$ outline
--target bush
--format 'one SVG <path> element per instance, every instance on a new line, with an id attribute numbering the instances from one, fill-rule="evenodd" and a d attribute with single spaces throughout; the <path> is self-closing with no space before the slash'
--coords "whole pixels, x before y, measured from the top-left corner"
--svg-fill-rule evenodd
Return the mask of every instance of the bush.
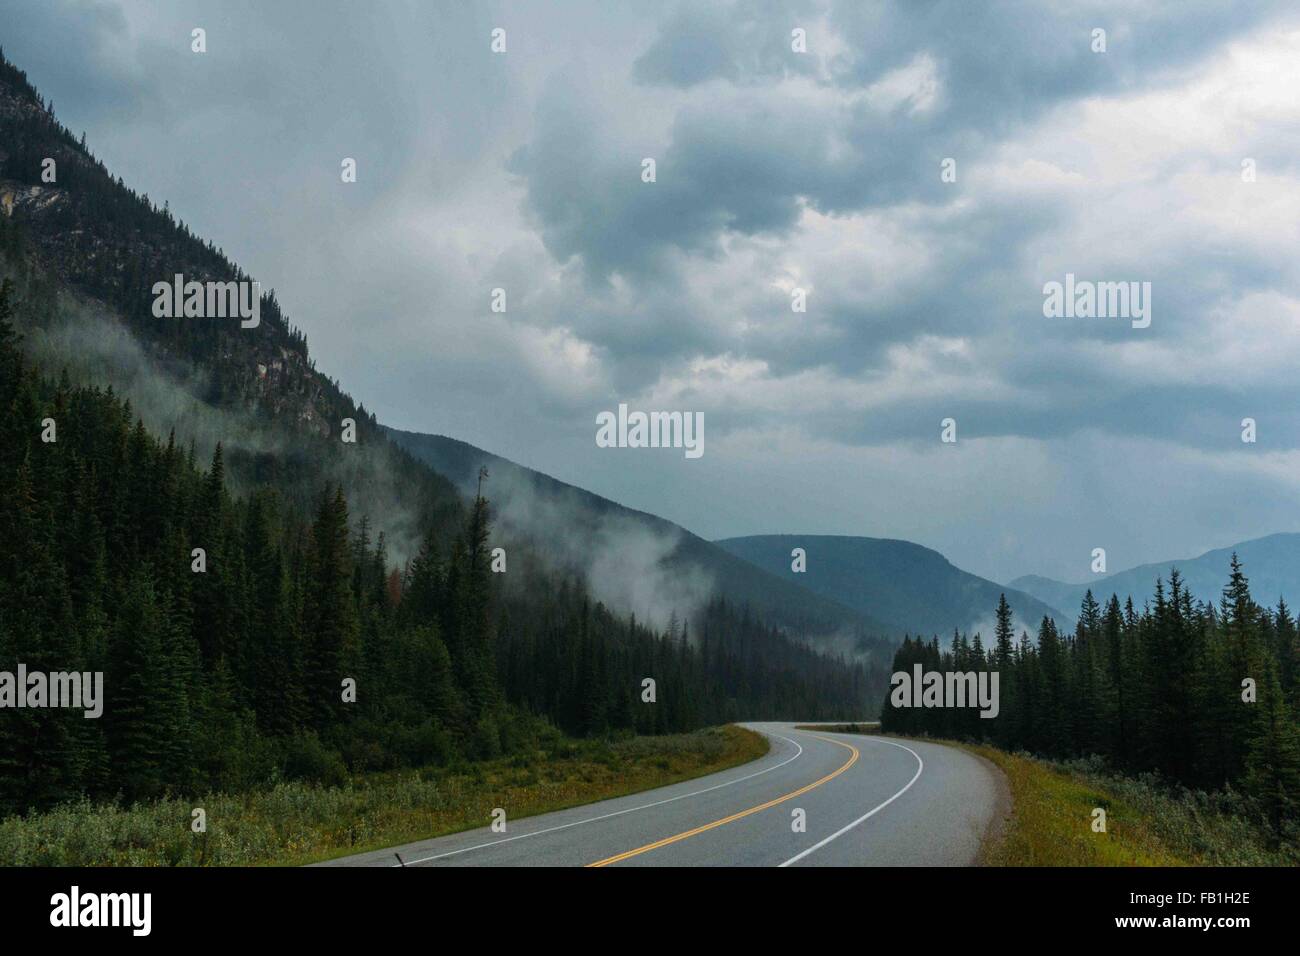
<path id="1" fill-rule="evenodd" d="M 501 734 L 496 720 L 490 714 L 484 714 L 476 726 L 472 736 L 470 749 L 473 759 L 480 760 L 489 760 L 498 757 L 501 753 Z"/>
<path id="2" fill-rule="evenodd" d="M 200 776 L 215 790 L 230 792 L 246 792 L 274 785 L 280 775 L 279 760 L 280 749 L 277 742 L 258 734 L 250 714 L 244 714 L 239 719 L 228 722 L 222 728 L 222 734 L 201 749 Z"/>
<path id="3" fill-rule="evenodd" d="M 313 733 L 285 740 L 277 757 L 301 780 L 281 783 L 263 791 L 237 794 L 211 792 L 187 798 L 164 798 L 147 803 L 94 805 L 86 798 L 39 813 L 0 819 L 0 866 L 86 866 L 199 865 L 215 866 L 300 863 L 366 847 L 387 846 L 485 825 L 487 807 L 502 805 L 514 808 L 513 819 L 674 782 L 760 756 L 767 742 L 752 732 L 730 727 L 726 736 L 715 731 L 642 741 L 617 748 L 630 762 L 614 771 L 584 756 L 608 749 L 592 742 L 571 742 L 572 762 L 548 762 L 512 769 L 503 762 L 465 764 L 463 756 L 453 755 L 451 763 L 463 769 L 387 772 L 333 786 L 302 781 L 343 776 L 341 756 Z M 188 826 L 195 806 L 207 811 L 208 832 L 195 835 Z M 715 755 L 717 741 L 730 735 L 731 748 Z M 669 774 L 655 768 L 660 757 L 667 757 L 673 768 Z M 481 727 L 487 740 L 495 719 Z M 545 723 L 533 724 L 545 734 Z"/>
<path id="4" fill-rule="evenodd" d="M 455 746 L 450 736 L 444 728 L 435 721 L 430 719 L 415 727 L 401 727 L 394 733 L 393 746 L 404 764 L 417 767 L 430 765 L 445 766 L 449 763 L 455 753 Z"/>
<path id="5" fill-rule="evenodd" d="M 286 746 L 284 776 L 289 779 L 322 784 L 328 786 L 340 786 L 348 781 L 349 774 L 340 754 L 326 747 L 313 731 L 292 737 Z"/>
<path id="6" fill-rule="evenodd" d="M 541 721 L 525 713 L 515 712 L 507 712 L 501 716 L 499 724 L 501 751 L 507 755 L 536 752 L 538 744 L 538 732 Z"/>

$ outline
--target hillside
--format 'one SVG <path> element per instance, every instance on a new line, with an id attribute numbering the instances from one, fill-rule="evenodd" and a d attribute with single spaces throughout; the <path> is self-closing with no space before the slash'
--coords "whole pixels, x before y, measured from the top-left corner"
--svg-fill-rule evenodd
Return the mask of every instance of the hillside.
<path id="1" fill-rule="evenodd" d="M 154 316 L 153 284 L 178 274 L 200 282 L 253 280 L 215 245 L 194 235 L 167 207 L 133 191 L 60 124 L 20 70 L 0 58 L 0 277 L 14 281 L 14 322 L 30 358 L 54 372 L 66 368 L 74 381 L 112 385 L 153 433 L 195 443 L 198 461 L 209 459 L 218 441 L 224 445 L 228 481 L 241 492 L 273 484 L 300 509 L 310 508 L 325 483 L 341 484 L 348 496 L 364 502 L 364 514 L 388 534 L 389 544 L 401 558 L 412 555 L 430 524 L 449 537 L 464 509 L 460 496 L 444 478 L 419 465 L 383 438 L 371 414 L 311 361 L 305 335 L 282 315 L 273 291 L 263 288 L 258 326 L 244 329 L 238 319 Z M 345 419 L 356 421 L 357 443 L 346 447 L 338 440 Z M 53 160 L 54 183 L 45 182 L 46 160 Z"/>
<path id="2" fill-rule="evenodd" d="M 546 545 L 564 532 L 562 513 L 542 541 L 528 538 L 501 513 L 491 486 L 465 497 L 450 481 L 394 444 L 368 411 L 314 365 L 303 333 L 288 322 L 269 290 L 254 298 L 261 320 L 250 323 L 199 298 L 193 311 L 159 310 L 156 286 L 224 283 L 249 292 L 252 277 L 154 201 L 131 190 L 67 132 L 18 68 L 0 58 L 0 418 L 0 670 L 26 664 L 108 672 L 102 725 L 36 709 L 0 728 L 0 815 L 82 797 L 146 799 L 210 788 L 240 794 L 291 778 L 338 784 L 352 774 L 533 752 L 540 735 L 661 734 L 736 720 L 864 712 L 879 699 L 882 673 L 806 646 L 805 633 L 776 628 L 699 578 L 681 606 L 639 553 L 630 564 L 612 536 L 607 561 L 578 567 Z M 680 614 L 635 614 L 642 601 L 663 604 Z M 660 680 L 657 699 L 642 700 L 642 680 Z"/>
<path id="3" fill-rule="evenodd" d="M 273 291 L 264 291 L 257 328 L 243 328 L 237 320 L 154 317 L 152 287 L 159 276 L 234 282 L 253 278 L 150 198 L 132 191 L 62 127 L 19 69 L 4 61 L 0 66 L 0 275 L 16 282 L 15 321 L 31 358 L 51 370 L 67 368 L 74 380 L 112 385 L 153 433 L 195 443 L 197 461 L 205 461 L 222 442 L 227 476 L 235 491 L 249 491 L 270 483 L 302 510 L 309 508 L 325 483 L 338 483 L 374 532 L 384 531 L 391 556 L 401 561 L 414 556 L 429 525 L 446 541 L 456 532 L 477 466 L 464 464 L 470 458 L 492 460 L 495 473 L 488 487 L 501 534 L 544 535 L 549 545 L 536 551 L 540 561 L 585 575 L 599 598 L 618 610 L 640 612 L 660 626 L 698 610 L 716 593 L 800 633 L 861 637 L 884 630 L 869 617 L 768 577 L 669 522 L 629 510 L 541 475 L 518 482 L 527 470 L 447 438 L 442 454 L 424 454 L 420 463 L 388 439 L 372 414 L 314 366 L 305 335 L 282 315 Z M 357 443 L 346 448 L 338 439 L 344 419 L 356 421 Z M 44 159 L 56 161 L 56 182 L 43 182 Z M 543 526 L 535 519 L 542 500 L 552 521 Z M 560 536 L 554 522 L 577 521 Z M 522 507 L 524 492 L 537 499 Z"/>
<path id="4" fill-rule="evenodd" d="M 953 630 L 982 631 L 986 639 L 991 632 L 993 615 L 1001 594 L 1005 593 L 1014 613 L 1018 628 L 1033 630 L 1045 615 L 1061 621 L 1065 616 L 1054 607 L 1026 593 L 1009 589 L 955 567 L 941 553 L 907 541 L 849 536 L 797 535 L 763 535 L 726 539 L 716 542 L 720 547 L 776 575 L 799 580 L 807 589 L 857 609 L 869 608 L 894 631 L 908 631 L 912 634 L 950 636 Z M 797 574 L 791 571 L 791 551 L 798 546 L 807 553 L 807 570 Z"/>
<path id="5" fill-rule="evenodd" d="M 664 519 L 632 509 L 450 437 L 384 429 L 397 444 L 471 494 L 480 468 L 486 465 L 499 519 L 505 527 L 544 543 L 549 554 L 567 564 L 585 569 L 597 590 L 616 584 L 603 578 L 600 569 L 615 565 L 643 583 L 654 581 L 659 605 L 667 600 L 669 606 L 641 609 L 646 612 L 683 614 L 707 593 L 718 593 L 747 606 L 763 618 L 824 640 L 837 637 L 887 657 L 896 641 L 875 639 L 901 636 L 905 628 L 890 625 L 873 615 L 870 605 L 850 606 L 773 574 Z"/>
<path id="6" fill-rule="evenodd" d="M 1146 564 L 1108 575 L 1100 575 L 1091 581 L 1073 584 L 1034 575 L 1019 577 L 1009 585 L 1070 611 L 1072 620 L 1088 588 L 1100 602 L 1114 593 L 1122 600 L 1130 596 L 1139 603 L 1152 593 L 1157 579 L 1168 581 L 1171 568 L 1177 568 L 1194 599 L 1217 605 L 1234 551 L 1247 570 L 1252 591 L 1262 601 L 1273 603 L 1282 597 L 1291 603 L 1300 592 L 1300 533 L 1279 533 L 1204 552 L 1195 558 L 1170 560 Z"/>

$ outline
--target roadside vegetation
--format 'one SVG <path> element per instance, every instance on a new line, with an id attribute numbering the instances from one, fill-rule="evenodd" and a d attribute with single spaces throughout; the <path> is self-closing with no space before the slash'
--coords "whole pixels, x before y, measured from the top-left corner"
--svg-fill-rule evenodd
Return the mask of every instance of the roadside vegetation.
<path id="1" fill-rule="evenodd" d="M 1210 793 L 1168 786 L 1152 776 L 1128 777 L 1109 772 L 1098 758 L 1054 763 L 986 746 L 960 745 L 996 764 L 1007 776 L 1013 803 L 1012 815 L 1000 837 L 984 847 L 980 862 L 995 866 L 1271 866 L 1300 864 L 1294 842 L 1278 842 L 1252 800 L 1233 790 Z M 1094 809 L 1106 810 L 1106 833 L 1092 831 Z"/>
<path id="2" fill-rule="evenodd" d="M 292 781 L 261 792 L 187 799 L 166 798 L 127 806 L 93 805 L 84 799 L 24 817 L 14 816 L 0 822 L 0 865 L 82 866 L 93 865 L 286 865 L 307 863 L 489 825 L 494 807 L 506 809 L 507 821 L 663 786 L 746 763 L 767 753 L 768 743 L 761 735 L 733 725 L 674 735 L 607 740 L 572 740 L 554 732 L 533 752 L 491 761 L 364 775 L 337 787 Z M 206 833 L 191 832 L 193 809 L 205 810 Z"/>
<path id="3" fill-rule="evenodd" d="M 1243 566 L 1234 553 L 1218 607 L 1194 598 L 1175 567 L 1139 610 L 1113 593 L 1104 605 L 1086 593 L 1073 632 L 1058 629 L 1052 617 L 1043 617 L 1035 640 L 1024 629 L 1016 642 L 1011 609 L 1003 595 L 997 609 L 993 644 L 986 653 L 980 636 L 955 633 L 949 650 L 941 650 L 938 639 L 905 639 L 893 658 L 892 674 L 938 673 L 945 684 L 952 677 L 1000 680 L 995 713 L 969 706 L 922 706 L 897 682 L 882 704 L 881 725 L 887 733 L 930 736 L 996 746 L 1006 752 L 1026 752 L 1056 761 L 1101 760 L 1116 772 L 1140 781 L 1153 772 L 1173 792 L 1225 792 L 1231 809 L 1268 825 L 1268 845 L 1290 844 L 1292 852 L 1300 852 L 1300 665 L 1300 643 L 1295 615 L 1281 597 L 1273 609 L 1255 602 Z"/>
<path id="4" fill-rule="evenodd" d="M 1013 806 L 1008 820 L 987 838 L 978 862 L 990 866 L 1300 866 L 1297 834 L 1288 831 L 1279 838 L 1259 801 L 1232 788 L 1210 793 L 1172 784 L 1153 774 L 1127 776 L 1112 770 L 1100 756 L 1054 762 L 986 745 L 923 737 L 970 752 L 989 760 L 1005 774 Z M 880 734 L 880 725 L 872 723 L 802 724 L 796 729 L 836 733 Z M 1105 832 L 1093 831 L 1094 811 L 1105 810 Z"/>

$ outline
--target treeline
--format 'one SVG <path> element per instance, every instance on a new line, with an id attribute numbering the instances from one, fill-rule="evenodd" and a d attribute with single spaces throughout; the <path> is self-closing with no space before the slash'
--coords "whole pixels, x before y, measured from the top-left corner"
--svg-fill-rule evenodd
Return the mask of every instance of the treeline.
<path id="1" fill-rule="evenodd" d="M 1231 787 L 1250 796 L 1275 830 L 1293 832 L 1300 815 L 1300 659 L 1296 620 L 1282 598 L 1273 610 L 1256 603 L 1235 553 L 1219 606 L 1193 599 L 1175 568 L 1138 614 L 1130 596 L 1123 605 L 1114 594 L 1103 607 L 1087 592 L 1074 632 L 1063 632 L 1045 616 L 1033 642 L 1023 630 L 1016 642 L 1011 611 L 1003 595 L 997 609 L 993 645 L 985 649 L 980 635 L 954 634 L 950 648 L 941 651 L 938 640 L 907 639 L 895 654 L 893 670 L 911 673 L 918 662 L 925 671 L 951 672 L 990 671 L 999 674 L 1000 711 L 996 719 L 981 718 L 975 708 L 894 707 L 887 694 L 882 710 L 882 726 L 891 732 L 987 741 L 1008 750 L 1023 750 L 1050 758 L 1102 755 L 1114 769 L 1131 774 L 1155 772 L 1166 780 L 1209 791 Z"/>
<path id="2" fill-rule="evenodd" d="M 528 604 L 508 602 L 497 650 L 502 683 L 509 699 L 535 712 L 548 714 L 568 733 L 593 736 L 614 728 L 628 728 L 644 734 L 663 733 L 740 720 L 783 719 L 830 719 L 863 712 L 884 675 L 864 665 L 814 651 L 718 597 L 701 610 L 694 622 L 671 620 L 663 634 L 632 619 L 621 619 L 564 579 L 557 586 L 541 589 Z M 655 707 L 644 704 L 646 678 L 654 680 Z M 514 626 L 523 613 L 532 616 L 527 626 Z"/>
<path id="3" fill-rule="evenodd" d="M 342 490 L 328 488 L 308 514 L 268 488 L 239 499 L 228 492 L 220 445 L 204 471 L 190 448 L 155 439 L 113 390 L 49 380 L 26 366 L 12 329 L 8 282 L 0 290 L 0 672 L 104 672 L 106 700 L 102 717 L 88 720 L 81 709 L 0 709 L 0 815 L 79 797 L 131 800 L 214 789 L 235 793 L 289 778 L 338 782 L 349 772 L 497 756 L 530 748 L 545 720 L 574 734 L 683 731 L 731 717 L 790 717 L 862 710 L 865 671 L 812 652 L 720 602 L 664 633 L 619 617 L 589 598 L 580 582 L 557 577 L 547 589 L 507 597 L 492 570 L 488 502 L 476 497 L 452 536 L 430 530 L 415 557 L 398 568 L 365 519 L 352 520 Z M 654 680 L 654 702 L 644 699 L 646 678 Z"/>

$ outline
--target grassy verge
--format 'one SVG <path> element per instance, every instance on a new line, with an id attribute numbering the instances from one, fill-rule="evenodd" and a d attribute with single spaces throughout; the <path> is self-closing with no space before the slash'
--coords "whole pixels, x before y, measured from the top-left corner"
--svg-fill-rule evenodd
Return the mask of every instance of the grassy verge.
<path id="1" fill-rule="evenodd" d="M 284 865 L 311 862 L 488 825 L 494 808 L 503 807 L 511 820 L 658 787 L 732 767 L 758 758 L 769 750 L 766 737 L 729 725 L 676 736 L 634 738 L 618 742 L 562 740 L 539 752 L 455 769 L 428 769 L 364 776 L 340 788 L 288 782 L 265 792 L 236 795 L 215 794 L 192 800 L 167 799 L 127 808 L 74 803 L 49 812 L 0 821 L 0 865 Z M 193 808 L 206 811 L 207 833 L 194 835 L 189 827 Z"/>
<path id="2" fill-rule="evenodd" d="M 991 761 L 1006 774 L 1013 801 L 1012 816 L 998 841 L 984 847 L 981 863 L 998 866 L 1248 866 L 1293 865 L 1300 863 L 1300 853 L 1293 848 L 1271 846 L 1264 831 L 1243 815 L 1239 798 L 1229 794 L 1209 794 L 1169 789 L 1150 779 L 1124 777 L 1107 773 L 1097 761 L 1051 763 L 990 747 L 956 744 Z M 1094 808 L 1106 810 L 1106 833 L 1092 831 Z"/>
<path id="3" fill-rule="evenodd" d="M 946 740 L 934 741 L 982 756 L 1004 772 L 1013 804 L 1010 819 L 981 849 L 980 863 L 995 866 L 1263 866 L 1300 865 L 1300 848 L 1294 838 L 1279 844 L 1256 819 L 1246 799 L 1230 792 L 1206 793 L 1170 787 L 1151 777 L 1130 777 L 1109 773 L 1100 759 L 1050 762 L 985 746 Z M 850 733 L 880 733 L 878 724 L 803 725 L 797 729 Z M 1106 811 L 1106 832 L 1093 832 L 1093 814 L 1098 807 Z"/>

